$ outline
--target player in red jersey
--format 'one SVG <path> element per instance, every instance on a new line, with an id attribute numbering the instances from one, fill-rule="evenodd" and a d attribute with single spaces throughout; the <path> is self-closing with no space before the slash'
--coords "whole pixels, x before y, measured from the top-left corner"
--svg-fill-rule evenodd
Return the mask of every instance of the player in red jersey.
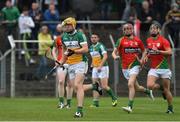
<path id="1" fill-rule="evenodd" d="M 147 83 L 147 87 L 150 89 L 155 90 L 153 89 L 158 89 L 162 90 L 163 95 L 164 99 L 167 99 L 168 104 L 168 108 L 166 113 L 173 113 L 172 99 L 173 99 L 172 95 L 170 91 L 170 86 L 171 72 L 169 68 L 168 59 L 168 57 L 172 54 L 172 50 L 169 42 L 161 35 L 160 34 L 160 24 L 156 23 L 153 23 L 150 27 L 150 37 L 146 40 L 147 46 L 147 54 L 144 59 L 144 61 L 147 61 L 148 57 L 150 61 L 150 66 L 151 68 L 148 73 Z M 156 83 L 156 81 L 161 78 L 162 80 L 162 86 Z"/>
<path id="2" fill-rule="evenodd" d="M 64 68 L 60 67 L 57 68 L 56 71 L 57 74 L 56 77 L 58 81 L 58 95 L 59 99 L 58 108 L 61 109 L 65 107 L 69 109 L 71 106 L 71 102 L 73 91 L 73 87 L 72 82 L 71 84 L 69 79 L 68 81 L 67 72 L 68 64 L 63 64 Z M 57 35 L 59 36 L 56 36 L 54 45 L 52 53 L 53 54 L 54 60 L 59 61 L 57 62 L 61 62 L 63 51 L 63 46 L 61 38 L 61 35 Z M 66 84 L 67 82 L 66 90 L 66 94 L 67 102 L 65 106 L 64 102 L 64 98 L 65 90 L 64 88 L 65 84 L 65 80 L 67 81 Z M 63 31 L 62 25 L 58 23 L 57 30 L 61 31 L 59 30 Z M 58 65 L 57 63 L 56 65 Z"/>
<path id="3" fill-rule="evenodd" d="M 122 71 L 124 76 L 128 81 L 129 95 L 129 99 L 128 106 L 126 107 L 122 107 L 123 110 L 128 112 L 128 113 L 132 112 L 133 103 L 135 94 L 135 91 L 140 91 L 145 93 L 151 97 L 153 100 L 154 98 L 152 92 L 152 90 L 149 90 L 139 85 L 136 78 L 140 71 L 141 65 L 142 60 L 141 60 L 137 57 L 140 57 L 138 56 L 145 52 L 145 50 L 144 46 L 142 42 L 138 37 L 134 36 L 134 33 L 133 26 L 131 23 L 127 23 L 123 25 L 123 30 L 124 36 L 117 41 L 116 46 L 112 54 L 113 58 L 116 59 L 118 58 L 118 54 L 120 55 L 122 64 Z"/>

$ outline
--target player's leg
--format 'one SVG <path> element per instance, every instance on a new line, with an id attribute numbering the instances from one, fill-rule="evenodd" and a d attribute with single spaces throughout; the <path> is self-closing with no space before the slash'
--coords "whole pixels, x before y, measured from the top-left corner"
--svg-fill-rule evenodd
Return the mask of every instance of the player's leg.
<path id="1" fill-rule="evenodd" d="M 99 107 L 99 93 L 97 91 L 93 91 L 93 104 L 89 107 Z M 94 84 L 97 82 L 98 82 L 98 78 L 92 78 L 93 85 Z M 101 90 L 101 92 L 102 92 L 102 91 Z"/>
<path id="2" fill-rule="evenodd" d="M 105 90 L 112 99 L 112 105 L 114 108 L 117 104 L 117 98 L 115 94 L 112 89 L 108 86 L 108 78 L 106 77 L 102 78 L 100 80 L 102 88 Z"/>
<path id="3" fill-rule="evenodd" d="M 108 66 L 104 66 L 101 68 L 101 72 L 99 72 L 99 76 L 101 84 L 101 86 L 108 94 L 109 95 L 111 96 L 112 100 L 112 105 L 114 108 L 117 104 L 117 98 L 113 91 L 109 86 L 108 84 L 109 76 L 109 67 Z"/>
<path id="4" fill-rule="evenodd" d="M 66 93 L 66 100 L 67 98 L 66 108 L 68 108 L 68 110 L 71 106 L 71 102 L 73 94 L 74 81 L 73 83 L 71 79 L 70 81 L 68 77 L 67 77 L 66 81 L 67 79 Z"/>
<path id="5" fill-rule="evenodd" d="M 64 85 L 67 72 L 65 68 L 64 71 L 62 68 L 58 67 L 57 69 L 57 73 L 58 87 L 59 101 L 58 108 L 62 109 L 64 106 L 64 93 L 65 89 L 64 91 Z"/>
<path id="6" fill-rule="evenodd" d="M 83 116 L 83 110 L 82 112 L 83 108 L 84 96 L 84 92 L 83 83 L 85 78 L 85 74 L 87 73 L 88 68 L 88 64 L 85 62 L 81 62 L 79 63 L 74 65 L 74 68 L 73 66 L 75 73 L 74 71 L 75 75 L 74 82 L 74 87 L 76 92 L 77 102 L 77 110 L 74 116 L 74 117 L 78 117 L 78 118 Z"/>
<path id="7" fill-rule="evenodd" d="M 75 82 L 75 88 L 77 100 L 77 110 L 75 114 L 75 117 L 82 117 L 83 115 L 82 109 L 83 109 L 84 94 L 83 84 L 84 80 L 84 74 L 82 73 L 77 73 L 75 77 L 74 84 Z"/>
<path id="8" fill-rule="evenodd" d="M 152 90 L 150 90 L 140 85 L 139 84 L 137 80 L 136 79 L 135 86 L 135 90 L 138 91 L 143 92 L 149 96 L 152 100 L 154 100 L 154 96 L 153 95 Z"/>
<path id="9" fill-rule="evenodd" d="M 157 83 L 156 82 L 159 78 L 155 76 L 149 75 L 147 78 L 147 87 L 152 90 L 156 90 L 160 88 L 160 85 Z"/>
<path id="10" fill-rule="evenodd" d="M 83 87 L 84 91 L 91 90 L 95 91 L 100 95 L 102 95 L 102 89 L 99 84 L 98 81 L 93 82 L 95 83 L 89 84 L 84 84 Z"/>
<path id="11" fill-rule="evenodd" d="M 133 104 L 135 93 L 135 85 L 137 74 L 132 74 L 134 75 L 130 75 L 130 77 L 128 81 L 129 95 L 129 99 L 128 106 L 131 107 L 132 110 Z"/>
<path id="12" fill-rule="evenodd" d="M 128 106 L 126 107 L 122 107 L 123 110 L 129 113 L 132 112 L 133 105 L 135 93 L 135 85 L 137 74 L 133 74 L 131 75 L 130 76 L 128 82 L 129 93 L 129 97 Z"/>
<path id="13" fill-rule="evenodd" d="M 156 82 L 159 78 L 159 77 L 155 69 L 150 69 L 149 73 L 148 71 L 147 82 L 147 88 L 153 90 L 160 89 L 160 85 L 157 83 Z"/>
<path id="14" fill-rule="evenodd" d="M 99 93 L 97 91 L 93 91 L 93 104 L 89 107 L 99 107 Z M 98 74 L 99 74 L 96 68 L 94 67 L 92 70 L 92 80 L 93 84 L 99 81 L 99 79 Z"/>
<path id="15" fill-rule="evenodd" d="M 172 103 L 173 99 L 172 95 L 170 91 L 170 80 L 166 78 L 164 78 L 162 79 L 163 83 L 164 93 L 166 97 L 168 105 L 168 108 L 166 113 L 174 113 L 173 110 L 173 108 Z"/>

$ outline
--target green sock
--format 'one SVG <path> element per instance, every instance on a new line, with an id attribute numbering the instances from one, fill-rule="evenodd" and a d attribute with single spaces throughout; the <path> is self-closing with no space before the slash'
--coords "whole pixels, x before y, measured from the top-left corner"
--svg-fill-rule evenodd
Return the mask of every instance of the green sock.
<path id="1" fill-rule="evenodd" d="M 132 109 L 133 106 L 133 102 L 135 102 L 133 100 L 129 100 L 128 103 L 128 107 L 129 105 Z"/>
<path id="2" fill-rule="evenodd" d="M 67 99 L 67 105 L 71 106 L 71 99 Z"/>
<path id="3" fill-rule="evenodd" d="M 63 97 L 59 97 L 59 101 L 60 103 L 64 103 L 64 98 Z"/>
<path id="4" fill-rule="evenodd" d="M 94 101 L 93 99 L 93 105 L 97 107 L 99 107 L 99 102 L 96 98 Z"/>
<path id="5" fill-rule="evenodd" d="M 97 85 L 96 84 L 92 84 L 92 90 L 96 90 L 97 89 Z"/>
<path id="6" fill-rule="evenodd" d="M 168 105 L 168 110 L 172 110 L 171 111 L 173 110 L 173 106 L 172 105 Z"/>
<path id="7" fill-rule="evenodd" d="M 82 112 L 83 107 L 78 106 L 77 108 L 77 112 L 83 113 Z"/>
<path id="8" fill-rule="evenodd" d="M 117 98 L 111 88 L 110 89 L 105 91 L 111 96 L 112 100 L 116 100 Z"/>
<path id="9" fill-rule="evenodd" d="M 150 90 L 146 88 L 145 89 L 144 93 L 149 94 L 150 94 Z"/>

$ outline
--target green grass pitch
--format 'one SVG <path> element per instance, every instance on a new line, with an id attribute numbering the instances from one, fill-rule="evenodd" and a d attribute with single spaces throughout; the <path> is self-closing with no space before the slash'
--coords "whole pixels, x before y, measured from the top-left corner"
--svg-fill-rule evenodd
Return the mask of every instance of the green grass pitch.
<path id="1" fill-rule="evenodd" d="M 121 109 L 122 106 L 126 106 L 127 104 L 128 98 L 119 98 L 118 100 L 118 104 L 116 107 L 112 107 L 111 104 L 111 99 L 109 98 L 103 97 L 105 98 L 100 98 L 100 107 L 98 108 L 91 108 L 89 107 L 92 102 L 92 98 L 85 98 L 84 107 L 84 117 L 82 118 L 73 118 L 74 113 L 76 109 L 76 101 L 77 100 L 73 99 L 72 104 L 72 108 L 70 109 L 57 109 L 57 103 L 58 99 L 54 98 L 0 98 L 0 121 L 13 121 L 11 120 L 20 121 L 74 121 L 128 121 L 180 121 L 180 98 L 176 97 L 173 102 L 174 106 L 174 109 L 175 113 L 173 114 L 166 114 L 165 112 L 167 108 L 167 106 L 166 101 L 161 98 L 156 98 L 155 101 L 151 101 L 149 98 L 143 97 L 145 98 L 139 97 L 135 98 L 133 113 L 128 114 Z"/>

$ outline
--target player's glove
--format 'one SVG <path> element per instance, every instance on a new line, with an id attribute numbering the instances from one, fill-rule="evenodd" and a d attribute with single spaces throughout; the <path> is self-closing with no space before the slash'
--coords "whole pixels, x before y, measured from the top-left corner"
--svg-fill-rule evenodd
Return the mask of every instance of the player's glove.
<path id="1" fill-rule="evenodd" d="M 73 50 L 69 49 L 67 49 L 67 52 L 66 50 L 64 54 L 67 56 L 70 56 L 74 54 L 75 52 Z"/>

